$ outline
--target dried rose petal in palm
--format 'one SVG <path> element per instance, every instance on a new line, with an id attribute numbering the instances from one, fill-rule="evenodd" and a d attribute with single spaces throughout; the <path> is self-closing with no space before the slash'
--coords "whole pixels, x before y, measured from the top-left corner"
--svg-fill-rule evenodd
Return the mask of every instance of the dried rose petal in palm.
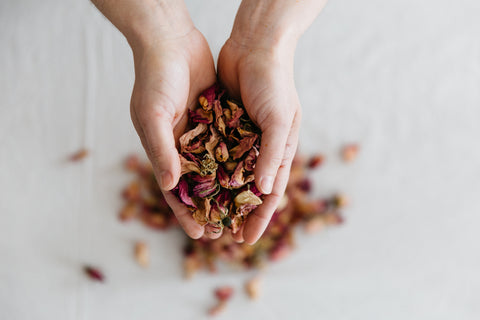
<path id="1" fill-rule="evenodd" d="M 203 92 L 199 98 L 199 106 L 189 112 L 189 117 L 192 128 L 180 137 L 180 145 L 181 177 L 178 185 L 174 191 L 179 200 L 192 209 L 193 218 L 201 225 L 209 224 L 213 228 L 221 228 L 228 226 L 234 230 L 238 230 L 248 214 L 261 203 L 260 193 L 245 198 L 244 192 L 254 185 L 254 176 L 253 171 L 258 153 L 261 138 L 260 131 L 250 119 L 241 104 L 228 100 L 223 91 L 218 85 L 214 85 Z M 215 198 L 217 194 L 229 194 L 228 198 L 223 195 L 223 203 L 219 203 Z M 242 203 L 231 201 L 240 195 Z"/>

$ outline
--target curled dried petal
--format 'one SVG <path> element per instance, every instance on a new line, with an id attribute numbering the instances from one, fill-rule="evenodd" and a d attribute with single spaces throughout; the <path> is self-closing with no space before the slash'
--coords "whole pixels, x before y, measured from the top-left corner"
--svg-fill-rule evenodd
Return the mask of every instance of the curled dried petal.
<path id="1" fill-rule="evenodd" d="M 198 164 L 196 162 L 188 160 L 183 156 L 180 153 L 179 158 L 180 156 L 181 171 L 181 175 L 192 172 L 200 173 L 200 168 Z"/>
<path id="2" fill-rule="evenodd" d="M 229 118 L 227 122 L 227 126 L 231 128 L 235 128 L 239 127 L 240 123 L 240 118 L 243 114 L 245 110 L 239 107 L 238 106 L 238 105 L 231 101 L 227 100 L 227 104 L 229 105 L 231 113 L 231 117 Z"/>
<path id="3" fill-rule="evenodd" d="M 235 160 L 236 160 L 242 157 L 244 153 L 248 151 L 252 148 L 256 141 L 258 136 L 257 134 L 253 134 L 242 139 L 237 146 L 230 150 L 231 157 Z"/>
<path id="4" fill-rule="evenodd" d="M 199 98 L 199 102 L 203 109 L 207 111 L 211 110 L 213 106 L 215 98 L 216 91 L 218 91 L 218 87 L 216 84 L 206 89 Z"/>
<path id="5" fill-rule="evenodd" d="M 201 123 L 208 124 L 213 123 L 213 115 L 212 111 L 207 111 L 201 108 L 199 108 L 195 110 L 189 110 L 189 116 L 190 120 L 194 123 Z"/>
<path id="6" fill-rule="evenodd" d="M 215 156 L 216 160 L 223 163 L 223 162 L 227 161 L 229 157 L 229 153 L 226 145 L 224 142 L 220 142 L 217 147 L 215 152 Z"/>
<path id="7" fill-rule="evenodd" d="M 237 208 L 245 204 L 259 205 L 262 204 L 262 200 L 257 196 L 250 190 L 245 190 L 237 195 L 234 199 L 235 204 Z"/>
<path id="8" fill-rule="evenodd" d="M 217 178 L 220 184 L 223 188 L 229 188 L 230 179 L 227 174 L 223 168 L 224 167 L 220 165 L 217 170 Z"/>
<path id="9" fill-rule="evenodd" d="M 222 135 L 226 137 L 226 129 L 225 120 L 223 114 L 223 110 L 222 108 L 219 100 L 215 100 L 214 104 L 215 120 L 215 125 L 217 129 Z"/>
<path id="10" fill-rule="evenodd" d="M 181 152 L 184 153 L 188 153 L 193 151 L 189 147 L 192 141 L 197 137 L 202 134 L 206 132 L 207 128 L 207 125 L 203 123 L 199 123 L 195 128 L 187 132 L 181 136 L 179 140 L 181 148 Z"/>
<path id="11" fill-rule="evenodd" d="M 188 206 L 193 207 L 195 208 L 196 206 L 189 194 L 188 185 L 187 181 L 183 179 L 180 179 L 178 186 L 178 196 L 183 203 Z"/>
<path id="12" fill-rule="evenodd" d="M 215 157 L 215 153 L 214 151 L 219 141 L 219 136 L 217 130 L 212 126 L 210 127 L 211 135 L 209 140 L 205 145 L 205 147 L 208 153 L 213 160 Z"/>
<path id="13" fill-rule="evenodd" d="M 252 147 L 245 159 L 245 170 L 249 171 L 253 171 L 255 167 L 256 161 L 259 154 L 258 149 L 254 147 Z"/>

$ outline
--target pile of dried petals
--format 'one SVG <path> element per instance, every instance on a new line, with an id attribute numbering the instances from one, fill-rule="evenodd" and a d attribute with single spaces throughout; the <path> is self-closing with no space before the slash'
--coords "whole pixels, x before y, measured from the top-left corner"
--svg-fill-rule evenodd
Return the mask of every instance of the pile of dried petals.
<path id="1" fill-rule="evenodd" d="M 340 224 L 343 220 L 339 210 L 347 203 L 346 198 L 342 195 L 336 195 L 323 199 L 310 199 L 309 194 L 313 186 L 308 176 L 309 171 L 320 166 L 318 159 L 324 159 L 319 155 L 308 158 L 297 155 L 293 161 L 290 178 L 284 197 L 280 206 L 276 211 L 264 234 L 256 244 L 252 245 L 236 243 L 228 232 L 223 234 L 220 238 L 213 240 L 206 237 L 196 240 L 188 239 L 184 251 L 184 265 L 186 276 L 192 276 L 198 269 L 207 268 L 214 273 L 216 269 L 216 262 L 221 261 L 244 266 L 248 268 L 258 268 L 264 265 L 267 260 L 276 261 L 284 257 L 294 248 L 294 228 L 302 223 L 307 232 L 317 231 L 326 226 Z M 148 226 L 157 229 L 165 229 L 178 226 L 178 223 L 163 197 L 156 181 L 149 163 L 143 163 L 134 156 L 130 156 L 126 162 L 126 169 L 137 174 L 137 179 L 128 185 L 122 195 L 127 202 L 119 214 L 122 221 L 138 218 Z"/>
<path id="2" fill-rule="evenodd" d="M 262 203 L 261 194 L 255 186 L 253 171 L 260 147 L 261 132 L 250 119 L 242 105 L 228 98 L 224 90 L 216 84 L 204 91 L 199 98 L 199 106 L 194 110 L 189 110 L 189 116 L 190 124 L 193 128 L 180 137 L 181 178 L 177 186 L 173 191 L 181 202 L 191 209 L 195 221 L 201 225 L 209 225 L 212 232 L 220 232 L 225 227 L 229 227 L 233 233 L 237 232 L 246 219 L 249 213 Z"/>

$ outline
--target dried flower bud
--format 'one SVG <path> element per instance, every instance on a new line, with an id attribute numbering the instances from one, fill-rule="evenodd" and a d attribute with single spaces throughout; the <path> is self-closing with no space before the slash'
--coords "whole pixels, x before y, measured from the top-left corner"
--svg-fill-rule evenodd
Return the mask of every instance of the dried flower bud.
<path id="1" fill-rule="evenodd" d="M 143 242 L 137 242 L 135 245 L 135 256 L 137 263 L 141 266 L 145 268 L 148 267 L 150 260 L 148 246 Z"/>

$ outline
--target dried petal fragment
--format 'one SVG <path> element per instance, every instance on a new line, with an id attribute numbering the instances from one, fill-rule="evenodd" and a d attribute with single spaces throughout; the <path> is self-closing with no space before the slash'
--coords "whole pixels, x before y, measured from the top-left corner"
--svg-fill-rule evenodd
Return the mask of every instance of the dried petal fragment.
<path id="1" fill-rule="evenodd" d="M 196 127 L 182 135 L 179 140 L 181 148 L 181 152 L 184 153 L 194 152 L 190 149 L 193 149 L 190 145 L 193 140 L 200 135 L 206 132 L 207 128 L 208 128 L 206 124 L 202 123 L 199 123 Z M 199 146 L 195 146 L 194 150 L 195 150 L 200 147 Z"/>
<path id="2" fill-rule="evenodd" d="M 231 128 L 235 128 L 239 127 L 240 123 L 240 118 L 243 114 L 244 113 L 244 109 L 240 108 L 237 104 L 231 101 L 227 100 L 227 103 L 230 108 L 231 114 L 231 116 L 227 118 L 227 126 Z"/>
<path id="3" fill-rule="evenodd" d="M 121 221 L 126 221 L 130 220 L 135 217 L 138 213 L 138 209 L 136 204 L 134 203 L 127 203 L 122 209 L 119 214 L 119 217 Z"/>
<path id="4" fill-rule="evenodd" d="M 88 266 L 84 266 L 84 270 L 90 279 L 95 280 L 93 281 L 103 282 L 105 277 L 104 276 L 102 272 L 98 269 L 87 265 Z"/>
<path id="5" fill-rule="evenodd" d="M 234 200 L 235 204 L 237 208 L 245 204 L 255 205 L 259 205 L 263 203 L 261 199 L 257 196 L 250 190 L 245 190 L 237 195 Z"/>
<path id="6" fill-rule="evenodd" d="M 226 302 L 220 301 L 213 307 L 209 309 L 208 314 L 211 316 L 216 316 L 223 312 L 225 310 L 226 306 Z"/>
<path id="7" fill-rule="evenodd" d="M 212 111 L 206 111 L 200 108 L 197 109 L 193 111 L 189 109 L 189 116 L 190 120 L 194 123 L 201 123 L 208 124 L 213 123 L 213 115 Z"/>
<path id="8" fill-rule="evenodd" d="M 226 145 L 224 142 L 220 142 L 216 148 L 215 155 L 215 157 L 218 162 L 222 162 L 222 163 L 228 160 L 229 156 L 229 153 Z"/>
<path id="9" fill-rule="evenodd" d="M 78 151 L 70 156 L 70 160 L 74 162 L 79 161 L 83 159 L 88 156 L 89 153 L 87 149 L 82 149 Z"/>
<path id="10" fill-rule="evenodd" d="M 308 165 L 309 168 L 313 169 L 318 167 L 322 165 L 324 161 L 324 156 L 320 154 L 317 154 L 310 158 Z"/>
<path id="11" fill-rule="evenodd" d="M 215 125 L 218 131 L 225 137 L 226 137 L 226 129 L 225 120 L 223 115 L 223 111 L 219 100 L 215 100 L 214 105 L 215 121 Z"/>
<path id="12" fill-rule="evenodd" d="M 250 299 L 255 300 L 259 298 L 261 291 L 261 279 L 258 275 L 245 283 L 245 288 L 246 292 Z"/>
<path id="13" fill-rule="evenodd" d="M 253 171 L 254 170 L 256 161 L 259 154 L 258 148 L 252 147 L 245 159 L 245 170 L 249 171 Z"/>
<path id="14" fill-rule="evenodd" d="M 358 154 L 359 148 L 357 144 L 348 144 L 343 147 L 341 152 L 342 156 L 342 159 L 346 162 L 351 162 L 356 159 L 356 158 Z"/>
<path id="15" fill-rule="evenodd" d="M 188 182 L 182 179 L 179 181 L 178 188 L 178 195 L 181 201 L 186 205 L 191 207 L 196 208 L 196 206 L 189 194 Z"/>
<path id="16" fill-rule="evenodd" d="M 236 160 L 240 158 L 244 155 L 244 153 L 250 150 L 253 146 L 258 137 L 255 133 L 254 135 L 245 137 L 241 141 L 240 139 L 239 145 L 238 145 L 230 150 L 230 154 L 233 159 Z"/>
<path id="17" fill-rule="evenodd" d="M 233 287 L 229 286 L 223 286 L 215 289 L 214 293 L 216 297 L 219 301 L 228 301 L 232 296 L 234 291 Z"/>
<path id="18" fill-rule="evenodd" d="M 181 175 L 192 172 L 200 173 L 200 168 L 198 164 L 196 162 L 188 160 L 183 156 L 181 154 L 179 155 L 181 167 Z"/>
<path id="19" fill-rule="evenodd" d="M 148 267 L 150 260 L 149 252 L 148 247 L 145 242 L 137 242 L 135 245 L 135 256 L 137 263 L 141 266 L 145 268 Z"/>

